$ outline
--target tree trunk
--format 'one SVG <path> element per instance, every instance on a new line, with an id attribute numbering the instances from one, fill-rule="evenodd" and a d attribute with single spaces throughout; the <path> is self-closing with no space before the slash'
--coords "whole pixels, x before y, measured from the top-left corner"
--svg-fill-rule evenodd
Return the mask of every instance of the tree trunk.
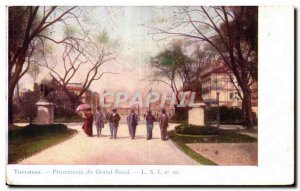
<path id="1" fill-rule="evenodd" d="M 8 95 L 8 125 L 11 126 L 9 125 L 13 124 L 13 90 L 12 93 L 10 89 L 9 88 Z"/>
<path id="2" fill-rule="evenodd" d="M 246 126 L 248 129 L 252 129 L 253 127 L 252 109 L 251 102 L 251 94 L 250 89 L 249 91 L 243 92 L 243 96 L 242 105 L 243 116 L 244 122 Z"/>
<path id="3" fill-rule="evenodd" d="M 21 72 L 22 74 L 23 65 L 25 61 L 25 52 L 22 52 L 17 61 L 15 64 L 15 69 L 13 73 L 12 69 L 13 63 L 10 63 L 13 61 L 9 60 L 9 69 L 8 80 L 9 84 L 8 89 L 9 87 L 8 94 L 8 123 L 10 126 L 13 122 L 13 100 L 14 90 L 19 80 L 20 76 Z"/>
<path id="4" fill-rule="evenodd" d="M 8 123 L 9 125 L 13 124 L 13 104 L 14 90 L 16 86 L 18 80 L 15 79 L 16 77 L 13 78 L 11 72 L 9 72 L 8 78 L 9 76 L 8 83 L 9 81 L 8 92 Z"/>

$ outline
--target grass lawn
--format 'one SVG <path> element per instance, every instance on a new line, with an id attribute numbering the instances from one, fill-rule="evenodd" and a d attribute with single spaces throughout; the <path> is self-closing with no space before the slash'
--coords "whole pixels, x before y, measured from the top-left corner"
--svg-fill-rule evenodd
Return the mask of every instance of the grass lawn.
<path id="1" fill-rule="evenodd" d="M 10 129 L 9 133 L 8 148 L 8 164 L 14 164 L 25 158 L 29 157 L 43 150 L 61 142 L 68 139 L 72 135 L 78 131 L 66 128 L 64 125 L 63 128 L 56 128 L 54 124 L 54 127 L 49 126 L 45 128 L 41 127 L 33 127 L 27 126 L 23 128 L 16 128 Z M 55 130 L 48 130 L 52 128 Z"/>
<path id="2" fill-rule="evenodd" d="M 208 165 L 217 165 L 217 164 L 210 160 L 206 158 L 189 148 L 186 144 L 191 143 L 242 143 L 257 142 L 257 139 L 249 136 L 247 135 L 240 134 L 233 131 L 226 130 L 222 130 L 216 135 L 196 135 L 178 134 L 173 130 L 169 132 L 170 139 L 185 153 L 192 158 L 201 164 Z"/>

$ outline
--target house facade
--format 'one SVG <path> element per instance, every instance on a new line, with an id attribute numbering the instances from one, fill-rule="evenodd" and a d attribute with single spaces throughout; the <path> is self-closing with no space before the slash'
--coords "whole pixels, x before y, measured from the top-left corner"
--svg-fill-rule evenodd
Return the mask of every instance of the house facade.
<path id="1" fill-rule="evenodd" d="M 95 112 L 97 107 L 100 106 L 100 98 L 99 93 L 95 92 L 90 89 L 87 89 L 83 95 L 82 95 L 80 100 L 82 103 L 89 104 L 94 112 Z M 73 83 L 75 84 L 70 84 L 67 88 L 69 91 L 77 95 L 81 92 L 82 88 L 83 88 L 81 84 L 77 84 Z"/>
<path id="2" fill-rule="evenodd" d="M 211 67 L 207 67 L 203 72 L 201 76 L 202 88 L 202 93 L 203 101 L 208 105 L 217 105 L 217 93 L 219 93 L 219 105 L 222 106 L 233 107 L 237 107 L 242 108 L 242 101 L 241 97 L 243 96 L 241 88 L 239 86 L 237 81 L 235 77 L 221 61 L 215 61 L 216 63 L 211 64 Z M 251 98 L 252 110 L 257 116 L 258 110 L 258 85 L 255 81 L 251 86 Z"/>
<path id="3" fill-rule="evenodd" d="M 234 107 L 241 107 L 242 105 L 242 101 L 239 95 L 239 93 L 243 94 L 242 93 L 240 89 L 234 76 L 230 74 L 227 72 L 225 66 L 221 66 L 216 68 L 211 68 L 210 70 L 206 70 L 201 76 L 202 86 L 202 93 L 203 101 L 208 105 L 216 105 L 217 103 L 217 93 L 219 93 L 219 105 L 223 106 Z"/>

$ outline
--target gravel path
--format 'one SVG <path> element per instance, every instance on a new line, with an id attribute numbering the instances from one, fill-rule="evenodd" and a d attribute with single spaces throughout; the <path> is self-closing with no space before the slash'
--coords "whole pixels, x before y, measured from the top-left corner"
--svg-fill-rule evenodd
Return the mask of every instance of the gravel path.
<path id="1" fill-rule="evenodd" d="M 72 123 L 66 125 L 71 128 L 78 130 L 78 134 L 67 140 L 59 144 L 49 148 L 35 155 L 20 162 L 20 164 L 47 164 L 51 165 L 56 164 L 96 165 L 96 164 L 103 165 L 197 165 L 199 164 L 179 150 L 171 140 L 165 141 L 160 141 L 160 133 L 158 125 L 155 124 L 153 133 L 154 139 L 147 141 L 146 138 L 146 129 L 145 124 L 140 124 L 137 128 L 136 137 L 135 141 L 130 139 L 128 129 L 126 124 L 120 124 L 118 132 L 118 140 L 109 139 L 110 135 L 108 125 L 106 124 L 101 137 L 95 136 L 91 138 L 86 136 L 81 129 L 82 123 Z M 170 129 L 174 128 L 175 125 L 170 125 Z M 96 133 L 95 127 L 93 130 L 94 136 Z"/>

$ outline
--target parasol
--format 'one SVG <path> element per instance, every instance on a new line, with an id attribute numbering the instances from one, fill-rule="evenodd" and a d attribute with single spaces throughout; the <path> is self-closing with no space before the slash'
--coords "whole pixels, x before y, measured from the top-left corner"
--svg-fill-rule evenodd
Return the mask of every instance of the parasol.
<path id="1" fill-rule="evenodd" d="M 91 109 L 91 106 L 88 104 L 81 104 L 77 107 L 76 111 L 87 110 L 87 109 Z"/>

